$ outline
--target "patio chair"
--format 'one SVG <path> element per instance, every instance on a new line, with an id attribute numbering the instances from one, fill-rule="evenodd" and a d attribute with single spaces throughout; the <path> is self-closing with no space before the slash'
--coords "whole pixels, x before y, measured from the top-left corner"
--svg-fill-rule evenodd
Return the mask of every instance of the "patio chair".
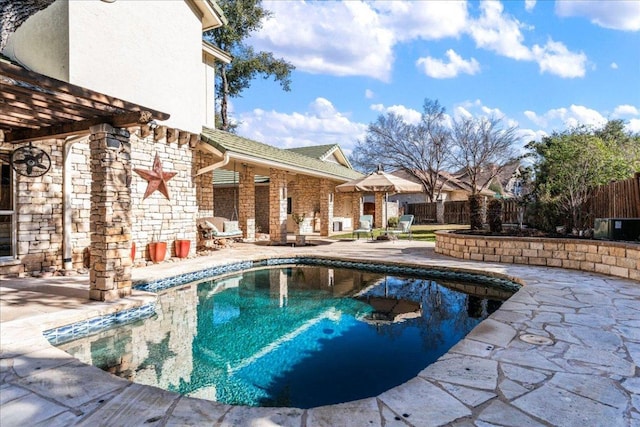
<path id="1" fill-rule="evenodd" d="M 212 246 L 216 248 L 230 246 L 231 243 L 242 239 L 243 235 L 242 231 L 239 229 L 237 221 L 229 221 L 223 217 L 205 217 L 197 220 L 197 224 L 200 240 L 202 242 L 201 246 L 208 247 Z"/>
<path id="2" fill-rule="evenodd" d="M 411 227 L 413 223 L 414 219 L 414 215 L 402 215 L 399 219 L 397 227 L 394 229 L 390 229 L 385 232 L 389 235 L 393 235 L 395 236 L 403 234 L 408 234 L 410 240 L 412 237 Z"/>
<path id="3" fill-rule="evenodd" d="M 373 215 L 361 215 L 359 221 L 358 228 L 352 231 L 352 239 L 355 234 L 358 240 L 361 233 L 366 235 L 368 234 L 373 241 Z"/>

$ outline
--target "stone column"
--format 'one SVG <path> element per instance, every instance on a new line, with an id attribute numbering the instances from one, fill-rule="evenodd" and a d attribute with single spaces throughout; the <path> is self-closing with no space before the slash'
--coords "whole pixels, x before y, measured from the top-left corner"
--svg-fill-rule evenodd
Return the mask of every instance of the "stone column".
<path id="1" fill-rule="evenodd" d="M 269 193 L 270 197 L 269 210 L 269 233 L 271 242 L 278 243 L 286 243 L 287 239 L 287 175 L 285 171 L 274 169 L 270 169 L 270 176 Z"/>
<path id="2" fill-rule="evenodd" d="M 374 193 L 375 203 L 375 209 L 374 228 L 384 228 L 386 225 L 385 209 L 384 206 L 385 202 L 384 193 L 378 192 Z"/>
<path id="3" fill-rule="evenodd" d="M 131 273 L 132 263 L 130 255 L 131 251 L 131 147 L 128 130 L 114 128 L 107 124 L 90 127 L 90 165 L 92 181 L 91 190 L 91 217 L 90 221 L 91 241 L 90 296 L 92 300 L 108 301 L 131 295 Z"/>
<path id="4" fill-rule="evenodd" d="M 244 238 L 251 242 L 255 240 L 256 223 L 255 218 L 255 175 L 254 168 L 250 166 L 244 166 L 239 175 L 239 212 L 238 214 L 240 226 L 244 234 Z"/>
<path id="5" fill-rule="evenodd" d="M 329 236 L 332 227 L 334 206 L 334 198 L 333 187 L 328 179 L 322 179 L 320 182 L 320 236 Z"/>
<path id="6" fill-rule="evenodd" d="M 354 230 L 359 228 L 359 224 L 360 218 L 363 214 L 363 201 L 362 194 L 355 191 L 352 195 L 352 225 Z"/>

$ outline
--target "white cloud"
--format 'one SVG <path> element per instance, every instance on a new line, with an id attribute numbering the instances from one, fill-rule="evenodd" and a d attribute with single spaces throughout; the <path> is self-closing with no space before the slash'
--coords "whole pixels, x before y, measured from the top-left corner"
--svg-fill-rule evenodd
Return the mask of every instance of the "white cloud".
<path id="1" fill-rule="evenodd" d="M 536 0 L 525 0 L 525 10 L 528 12 L 532 12 L 535 7 L 536 3 Z"/>
<path id="2" fill-rule="evenodd" d="M 525 111 L 524 114 L 529 120 L 549 133 L 553 131 L 559 131 L 582 125 L 597 127 L 602 127 L 607 121 L 606 117 L 599 112 L 584 106 L 572 105 L 569 108 L 563 108 L 551 109 L 544 113 L 538 114 L 532 111 Z"/>
<path id="3" fill-rule="evenodd" d="M 458 1 L 407 1 L 403 2 L 394 0 L 395 1 L 376 1 L 368 3 L 380 14 L 380 19 L 383 25 L 393 31 L 398 42 L 416 39 L 437 40 L 449 37 L 457 37 L 463 32 L 467 24 L 468 16 L 467 3 Z"/>
<path id="4" fill-rule="evenodd" d="M 594 24 L 605 28 L 626 31 L 640 31 L 640 2 L 632 0 L 618 1 L 607 1 L 577 0 L 563 1 L 556 1 L 555 10 L 557 15 L 563 17 L 571 17 L 578 16 L 587 18 Z"/>
<path id="5" fill-rule="evenodd" d="M 529 49 L 523 45 L 524 38 L 520 30 L 523 26 L 519 21 L 507 15 L 503 14 L 503 6 L 500 2 L 488 1 L 480 4 L 481 12 L 481 16 L 477 19 L 470 22 L 468 32 L 478 47 L 492 51 L 503 56 L 518 60 L 532 60 L 532 55 Z"/>
<path id="6" fill-rule="evenodd" d="M 416 65 L 419 65 L 427 76 L 438 79 L 451 78 L 455 77 L 462 73 L 472 75 L 477 74 L 480 70 L 480 66 L 478 62 L 474 57 L 469 60 L 465 60 L 450 48 L 446 53 L 448 60 L 448 62 L 430 57 L 420 58 L 417 60 Z"/>
<path id="7" fill-rule="evenodd" d="M 374 98 L 375 94 L 372 90 L 368 89 L 366 89 L 365 92 L 365 97 L 366 99 L 370 99 Z"/>
<path id="8" fill-rule="evenodd" d="M 402 118 L 405 122 L 410 124 L 414 124 L 418 123 L 421 119 L 421 113 L 415 109 L 409 108 L 403 105 L 394 105 L 386 107 L 382 104 L 373 104 L 370 106 L 370 110 L 378 112 L 382 114 L 392 113 Z"/>
<path id="9" fill-rule="evenodd" d="M 613 114 L 615 117 L 630 116 L 640 116 L 640 111 L 635 106 L 629 105 L 620 105 L 615 108 Z"/>
<path id="10" fill-rule="evenodd" d="M 636 133 L 640 134 L 640 119 L 632 119 L 626 124 L 625 129 L 629 132 Z"/>
<path id="11" fill-rule="evenodd" d="M 614 62 L 610 64 L 610 68 L 616 70 L 619 68 L 617 63 Z"/>
<path id="12" fill-rule="evenodd" d="M 393 56 L 392 48 L 396 38 L 391 30 L 381 25 L 380 17 L 369 4 L 355 1 L 341 2 L 313 2 L 271 1 L 262 3 L 264 7 L 272 13 L 272 17 L 264 22 L 262 29 L 255 34 L 251 42 L 256 49 L 270 51 L 277 57 L 283 57 L 295 65 L 297 69 L 311 73 L 319 73 L 343 76 L 363 75 L 385 81 L 389 80 Z"/>
<path id="13" fill-rule="evenodd" d="M 541 47 L 536 44 L 533 48 L 533 53 L 537 62 L 538 62 L 541 73 L 547 72 L 553 74 L 566 78 L 584 77 L 586 70 L 587 57 L 583 52 L 578 53 L 570 52 L 562 43 L 549 40 L 545 46 Z"/>
<path id="14" fill-rule="evenodd" d="M 239 121 L 238 134 L 257 141 L 282 148 L 287 148 L 312 145 L 333 144 L 339 144 L 348 155 L 357 141 L 365 136 L 367 125 L 351 121 L 346 114 L 337 111 L 331 102 L 323 98 L 318 98 L 310 104 L 307 112 L 301 113 L 297 112 L 287 113 L 257 109 L 239 114 L 238 121 Z"/>

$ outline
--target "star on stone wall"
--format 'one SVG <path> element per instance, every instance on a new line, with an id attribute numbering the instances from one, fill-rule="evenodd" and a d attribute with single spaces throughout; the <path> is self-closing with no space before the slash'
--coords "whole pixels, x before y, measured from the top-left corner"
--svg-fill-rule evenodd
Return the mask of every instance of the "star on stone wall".
<path id="1" fill-rule="evenodd" d="M 135 172 L 148 182 L 147 188 L 143 197 L 143 201 L 145 199 L 157 190 L 161 192 L 169 201 L 170 199 L 169 191 L 166 183 L 178 173 L 176 172 L 164 172 L 162 166 L 160 159 L 157 153 L 156 153 L 153 164 L 152 170 L 134 169 Z"/>

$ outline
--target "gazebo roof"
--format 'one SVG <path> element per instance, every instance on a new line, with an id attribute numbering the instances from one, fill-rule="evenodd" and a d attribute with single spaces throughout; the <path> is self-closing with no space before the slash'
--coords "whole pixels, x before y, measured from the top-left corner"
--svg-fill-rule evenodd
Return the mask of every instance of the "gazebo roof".
<path id="1" fill-rule="evenodd" d="M 104 123 L 108 123 L 116 127 L 124 127 L 144 124 L 154 119 L 165 120 L 169 118 L 169 114 L 148 108 L 62 81 L 51 78 L 10 63 L 5 60 L 0 60 L 0 93 L 2 104 L 0 112 L 0 140 L 11 143 L 40 140 L 88 133 L 91 126 Z"/>
<path id="2" fill-rule="evenodd" d="M 209 144 L 221 153 L 235 160 L 253 164 L 264 169 L 272 167 L 281 168 L 314 176 L 325 177 L 345 182 L 363 176 L 360 172 L 331 162 L 322 161 L 290 150 L 282 149 L 252 140 L 227 132 L 215 129 L 205 128 L 201 136 L 202 141 Z"/>

